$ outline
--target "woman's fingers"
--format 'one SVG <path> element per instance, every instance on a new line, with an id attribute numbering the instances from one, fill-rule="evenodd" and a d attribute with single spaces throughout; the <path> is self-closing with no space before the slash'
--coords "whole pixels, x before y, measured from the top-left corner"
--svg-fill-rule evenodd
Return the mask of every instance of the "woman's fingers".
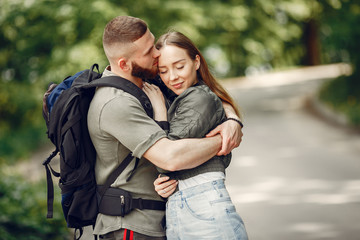
<path id="1" fill-rule="evenodd" d="M 157 178 L 154 182 L 155 190 L 159 195 L 165 198 L 166 198 L 172 194 L 176 189 L 178 182 L 177 180 L 169 180 L 169 177 L 165 176 L 167 177 L 161 177 Z"/>
<path id="2" fill-rule="evenodd" d="M 159 184 L 156 185 L 155 183 L 155 190 L 158 192 L 162 190 L 168 191 L 170 189 L 175 185 L 176 187 L 177 181 L 175 180 L 170 180 L 163 183 Z"/>
<path id="3" fill-rule="evenodd" d="M 162 92 L 161 91 L 158 86 L 154 85 L 155 84 L 150 84 L 146 82 L 144 82 L 143 87 L 143 89 L 147 95 L 152 94 L 155 96 L 157 96 L 163 98 Z"/>
<path id="4" fill-rule="evenodd" d="M 161 191 L 157 193 L 164 198 L 166 198 L 170 196 L 172 194 L 173 194 L 176 189 L 177 185 L 178 182 L 176 180 L 173 184 L 161 190 L 159 190 Z"/>
<path id="5" fill-rule="evenodd" d="M 143 87 L 143 91 L 149 96 L 151 94 L 159 94 L 159 92 L 161 93 L 160 89 L 155 85 L 150 84 L 146 82 L 144 82 Z"/>
<path id="6" fill-rule="evenodd" d="M 169 180 L 169 177 L 167 176 L 161 177 L 159 174 L 159 177 L 155 179 L 154 184 L 155 186 L 160 184 Z"/>
<path id="7" fill-rule="evenodd" d="M 170 196 L 176 189 L 177 185 L 178 182 L 175 180 L 171 180 L 172 184 L 158 191 L 158 194 L 164 198 L 166 198 Z"/>

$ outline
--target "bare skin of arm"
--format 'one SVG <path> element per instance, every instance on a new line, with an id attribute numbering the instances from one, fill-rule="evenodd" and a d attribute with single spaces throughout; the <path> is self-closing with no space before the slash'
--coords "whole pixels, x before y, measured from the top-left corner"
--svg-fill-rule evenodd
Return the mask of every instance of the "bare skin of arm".
<path id="1" fill-rule="evenodd" d="M 143 156 L 153 163 L 155 165 L 166 170 L 173 171 L 193 168 L 198 166 L 205 162 L 214 156 L 218 153 L 221 147 L 222 139 L 220 135 L 215 135 L 217 136 L 207 138 L 197 139 L 182 139 L 174 141 L 170 140 L 166 138 L 161 139 L 157 142 L 145 152 Z"/>
<path id="2" fill-rule="evenodd" d="M 232 150 L 240 145 L 242 138 L 243 135 L 241 126 L 236 122 L 235 121 L 229 120 L 230 121 L 226 121 L 218 126 L 207 134 L 206 137 L 212 137 L 218 134 L 222 135 L 222 146 L 221 150 L 217 153 L 218 156 L 222 155 L 226 155 L 229 154 Z M 240 120 L 240 119 L 236 114 L 233 108 L 230 104 L 223 102 L 223 106 L 225 111 L 226 116 L 229 118 L 234 118 Z"/>

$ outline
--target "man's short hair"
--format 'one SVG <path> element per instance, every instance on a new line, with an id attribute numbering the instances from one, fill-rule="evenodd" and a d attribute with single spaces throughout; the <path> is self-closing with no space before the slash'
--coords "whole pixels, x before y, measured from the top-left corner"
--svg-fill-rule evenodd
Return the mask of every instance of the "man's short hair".
<path id="1" fill-rule="evenodd" d="M 134 42 L 143 36 L 146 32 L 148 27 L 146 23 L 141 19 L 129 16 L 118 16 L 113 19 L 106 25 L 103 36 L 103 47 L 106 54 L 108 58 L 114 55 L 113 51 L 120 46 L 126 46 L 126 45 Z"/>

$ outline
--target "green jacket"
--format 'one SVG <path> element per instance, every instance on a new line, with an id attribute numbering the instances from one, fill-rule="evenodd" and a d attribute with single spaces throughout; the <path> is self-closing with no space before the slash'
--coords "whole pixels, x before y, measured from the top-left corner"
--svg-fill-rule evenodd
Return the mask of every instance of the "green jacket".
<path id="1" fill-rule="evenodd" d="M 202 83 L 198 83 L 184 91 L 184 92 L 175 98 L 168 111 L 168 119 L 170 127 L 167 133 L 169 139 L 173 140 L 187 138 L 203 138 L 207 133 L 226 120 L 226 116 L 220 98 L 210 90 L 208 86 Z M 231 153 L 225 156 L 216 156 L 196 168 L 172 172 L 167 172 L 159 169 L 160 172 L 166 172 L 166 174 L 176 179 L 186 179 L 202 173 L 209 172 L 220 171 L 225 173 L 225 169 L 230 164 L 231 158 Z"/>

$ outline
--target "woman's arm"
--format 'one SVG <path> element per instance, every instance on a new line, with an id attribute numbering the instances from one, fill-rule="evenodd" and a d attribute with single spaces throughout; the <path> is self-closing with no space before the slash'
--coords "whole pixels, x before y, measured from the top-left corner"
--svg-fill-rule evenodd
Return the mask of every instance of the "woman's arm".
<path id="1" fill-rule="evenodd" d="M 196 86 L 188 89 L 178 96 L 169 108 L 168 113 L 170 128 L 168 135 L 169 139 L 198 138 L 203 137 L 212 129 L 222 122 L 225 117 L 225 113 L 220 100 L 207 86 Z"/>
<path id="2" fill-rule="evenodd" d="M 236 113 L 234 109 L 229 103 L 223 102 L 222 102 L 227 118 L 234 118 L 240 120 L 241 120 L 239 116 Z"/>
<path id="3" fill-rule="evenodd" d="M 154 114 L 154 120 L 161 122 L 162 121 L 167 121 L 167 109 L 166 109 L 164 97 L 160 89 L 155 85 L 150 84 L 145 82 L 143 86 L 143 90 L 146 94 L 150 100 L 153 108 Z"/>

